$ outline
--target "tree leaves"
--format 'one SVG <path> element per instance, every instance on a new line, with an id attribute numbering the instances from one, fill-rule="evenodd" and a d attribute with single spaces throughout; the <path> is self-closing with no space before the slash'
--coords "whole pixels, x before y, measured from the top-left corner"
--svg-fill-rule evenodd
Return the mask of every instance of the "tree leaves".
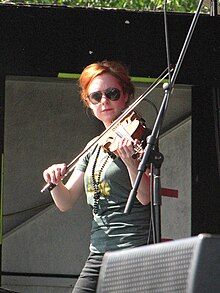
<path id="1" fill-rule="evenodd" d="M 73 7 L 82 7 L 105 8 L 110 8 L 125 9 L 135 10 L 158 11 L 162 11 L 164 6 L 164 0 L 16 0 L 12 1 L 4 0 L 0 0 L 0 3 L 26 4 L 31 4 L 54 5 L 63 5 Z M 200 0 L 192 0 L 188 1 L 184 0 L 167 0 L 166 8 L 168 12 L 183 12 L 194 13 Z M 210 8 L 204 5 L 203 4 L 202 13 L 209 13 Z M 220 0 L 217 1 L 220 3 Z"/>

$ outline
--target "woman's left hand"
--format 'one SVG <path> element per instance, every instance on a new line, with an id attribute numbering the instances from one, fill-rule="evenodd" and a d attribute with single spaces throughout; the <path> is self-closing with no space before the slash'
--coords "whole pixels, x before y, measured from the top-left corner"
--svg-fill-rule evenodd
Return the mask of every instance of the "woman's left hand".
<path id="1" fill-rule="evenodd" d="M 136 159 L 132 157 L 135 153 L 134 147 L 138 145 L 140 141 L 136 140 L 133 142 L 124 138 L 122 138 L 119 143 L 118 147 L 117 152 L 121 159 L 125 164 L 128 167 L 137 167 L 138 163 Z"/>

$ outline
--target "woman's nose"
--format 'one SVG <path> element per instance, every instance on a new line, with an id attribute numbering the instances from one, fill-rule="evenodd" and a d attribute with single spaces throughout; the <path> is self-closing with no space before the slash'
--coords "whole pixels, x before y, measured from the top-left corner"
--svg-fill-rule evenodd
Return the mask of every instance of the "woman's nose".
<path id="1" fill-rule="evenodd" d="M 109 101 L 109 100 L 105 94 L 106 93 L 102 93 L 101 103 L 104 103 Z"/>

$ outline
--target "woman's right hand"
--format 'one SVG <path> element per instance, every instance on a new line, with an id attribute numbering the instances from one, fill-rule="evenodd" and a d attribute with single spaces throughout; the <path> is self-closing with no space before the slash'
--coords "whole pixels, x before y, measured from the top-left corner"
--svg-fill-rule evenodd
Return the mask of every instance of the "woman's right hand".
<path id="1" fill-rule="evenodd" d="M 67 167 L 65 163 L 61 163 L 63 164 L 55 164 L 46 169 L 43 173 L 43 177 L 46 182 L 48 183 L 52 183 L 56 185 L 59 183 L 64 176 L 66 172 L 66 169 Z"/>

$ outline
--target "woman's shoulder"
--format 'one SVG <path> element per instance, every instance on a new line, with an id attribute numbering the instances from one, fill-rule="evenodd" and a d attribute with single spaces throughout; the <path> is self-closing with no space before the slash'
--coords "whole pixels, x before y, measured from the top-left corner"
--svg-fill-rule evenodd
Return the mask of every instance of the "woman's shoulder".
<path id="1" fill-rule="evenodd" d="M 76 165 L 76 169 L 78 169 L 84 171 L 85 171 L 86 167 L 88 164 L 90 158 L 94 153 L 97 147 L 97 143 L 95 143 L 98 137 L 95 137 L 89 141 L 86 145 L 83 151 L 81 156 L 78 161 Z"/>
<path id="2" fill-rule="evenodd" d="M 87 153 L 91 155 L 97 148 L 98 144 L 98 137 L 99 136 L 95 137 L 88 142 L 85 148 L 85 150 L 87 150 L 86 154 Z"/>

